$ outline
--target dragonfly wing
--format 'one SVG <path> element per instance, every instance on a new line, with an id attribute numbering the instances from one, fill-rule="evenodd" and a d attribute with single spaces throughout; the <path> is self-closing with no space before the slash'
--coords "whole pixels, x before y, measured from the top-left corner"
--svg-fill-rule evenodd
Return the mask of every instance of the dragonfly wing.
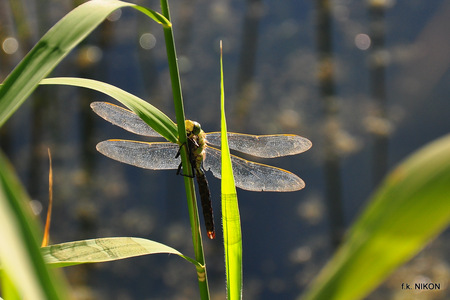
<path id="1" fill-rule="evenodd" d="M 306 138 L 296 135 L 285 134 L 269 135 L 251 135 L 236 133 L 228 133 L 228 141 L 230 149 L 255 156 L 265 158 L 271 158 L 297 154 L 301 153 L 309 149 L 313 144 Z M 214 132 L 210 133 L 207 133 L 206 140 L 207 138 L 207 143 L 215 146 L 220 147 L 221 143 L 221 136 L 220 132 Z"/>
<path id="2" fill-rule="evenodd" d="M 179 146 L 176 144 L 164 142 L 158 143 L 151 143 L 134 141 L 120 140 L 109 140 L 98 143 L 96 147 L 99 152 L 108 157 L 121 162 L 147 169 L 159 170 L 162 169 L 177 169 L 181 161 L 180 158 L 175 158 L 178 152 Z"/>
<path id="3" fill-rule="evenodd" d="M 154 137 L 161 137 L 161 135 L 154 130 L 146 123 L 133 112 L 129 110 L 113 104 L 105 102 L 93 102 L 90 106 L 95 113 L 104 119 L 115 125 L 116 125 L 130 132 L 140 135 Z"/>
<path id="4" fill-rule="evenodd" d="M 242 189 L 252 191 L 268 191 L 281 192 L 296 191 L 304 188 L 305 184 L 303 180 L 296 175 L 288 171 L 271 166 L 245 160 L 231 154 L 232 167 L 236 186 Z M 203 164 L 205 170 L 210 170 L 216 178 L 221 178 L 221 151 L 211 147 L 206 147 L 206 155 Z"/>

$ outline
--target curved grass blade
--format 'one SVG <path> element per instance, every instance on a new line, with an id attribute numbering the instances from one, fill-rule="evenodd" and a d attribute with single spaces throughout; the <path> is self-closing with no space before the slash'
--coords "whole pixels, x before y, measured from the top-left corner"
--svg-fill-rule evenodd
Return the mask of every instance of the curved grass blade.
<path id="1" fill-rule="evenodd" d="M 160 137 L 162 136 L 155 131 L 146 123 L 133 112 L 120 106 L 115 105 L 107 102 L 93 102 L 89 105 L 94 112 L 105 120 L 130 132 L 139 135 L 151 137 Z"/>
<path id="2" fill-rule="evenodd" d="M 222 44 L 220 45 L 221 51 L 220 63 L 221 73 L 221 147 L 222 157 L 221 161 L 222 171 L 221 189 L 222 203 L 222 215 L 225 255 L 227 286 L 227 299 L 233 300 L 242 298 L 242 243 L 240 219 L 237 195 L 231 163 L 230 151 L 228 145 L 226 119 L 225 114 L 223 72 L 222 55 Z"/>
<path id="3" fill-rule="evenodd" d="M 198 267 L 199 263 L 176 250 L 170 247 L 160 243 L 146 239 L 131 237 L 115 237 L 111 238 L 102 238 L 69 242 L 66 243 L 56 244 L 41 248 L 42 253 L 46 263 L 58 267 L 63 267 L 81 264 L 114 261 L 134 257 L 152 254 L 158 254 L 162 253 L 171 254 L 175 254 L 185 259 Z"/>
<path id="4" fill-rule="evenodd" d="M 60 276 L 55 276 L 47 268 L 39 251 L 38 233 L 37 230 L 38 226 L 29 209 L 26 205 L 30 201 L 28 197 L 9 163 L 0 151 L 0 239 L 1 243 L 0 250 L 0 258 L 1 266 L 11 280 L 25 299 L 68 299 L 65 289 L 65 283 Z"/>
<path id="5" fill-rule="evenodd" d="M 163 16 L 158 13 L 134 4 L 118 1 L 96 0 L 94 1 L 89 1 L 79 6 L 70 12 L 49 30 L 9 75 L 0 88 L 0 127 L 16 111 L 37 86 L 40 81 L 51 72 L 56 65 L 77 45 L 91 32 L 111 13 L 118 8 L 127 7 L 132 7 L 144 13 L 165 27 L 171 27 L 170 22 Z"/>
<path id="6" fill-rule="evenodd" d="M 177 126 L 171 119 L 158 109 L 152 105 L 134 95 L 112 85 L 102 82 L 94 80 L 81 78 L 61 77 L 59 78 L 50 78 L 44 79 L 39 83 L 44 85 L 49 84 L 68 85 L 86 88 L 101 92 L 119 101 L 130 109 L 156 131 L 164 137 L 170 142 L 177 143 L 178 137 Z"/>
<path id="7" fill-rule="evenodd" d="M 429 241 L 435 237 L 447 227 L 450 221 L 450 134 L 429 144 L 416 152 L 403 162 L 393 171 L 388 176 L 372 198 L 369 205 L 350 230 L 347 240 L 321 272 L 303 299 L 307 300 L 316 299 L 360 299 L 364 297 L 372 290 L 396 268 L 410 259 L 422 249 Z"/>

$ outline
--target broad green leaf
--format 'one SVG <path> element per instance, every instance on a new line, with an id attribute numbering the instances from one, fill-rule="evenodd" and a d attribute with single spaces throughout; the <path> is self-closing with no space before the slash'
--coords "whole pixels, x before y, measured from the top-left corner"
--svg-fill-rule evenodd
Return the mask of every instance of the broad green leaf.
<path id="1" fill-rule="evenodd" d="M 127 258 L 160 253 L 175 254 L 183 258 L 197 266 L 200 265 L 194 260 L 185 256 L 178 251 L 170 247 L 160 243 L 145 239 L 132 237 L 115 237 L 111 238 L 102 238 L 69 242 L 66 243 L 56 244 L 41 248 L 42 253 L 46 263 L 50 264 L 57 267 L 62 267 L 90 263 L 95 263 L 113 261 L 119 260 Z"/>
<path id="2" fill-rule="evenodd" d="M 117 100 L 126 106 L 134 112 L 150 126 L 168 140 L 174 143 L 177 143 L 177 127 L 171 119 L 158 109 L 147 102 L 121 89 L 106 83 L 90 79 L 78 78 L 63 77 L 61 78 L 50 78 L 44 79 L 39 83 L 44 85 L 49 84 L 68 85 L 92 89 L 103 93 Z"/>
<path id="3" fill-rule="evenodd" d="M 232 300 L 241 299 L 242 295 L 242 245 L 241 228 L 238 201 L 232 168 L 230 155 L 230 151 L 228 146 L 227 129 L 225 114 L 224 86 L 222 56 L 222 46 L 221 49 L 220 65 L 221 71 L 221 151 L 222 155 L 221 162 L 221 173 L 222 219 L 223 227 L 227 284 L 228 299 Z"/>
<path id="4" fill-rule="evenodd" d="M 338 299 L 350 300 L 363 298 L 387 277 L 396 268 L 410 259 L 422 249 L 430 240 L 434 238 L 447 227 L 450 221 L 450 134 L 429 144 L 413 154 L 392 171 L 372 198 L 367 208 L 349 231 L 348 237 L 342 246 L 319 275 L 303 299 L 325 299 L 329 300 Z"/>
<path id="5" fill-rule="evenodd" d="M 0 250 L 0 262 L 3 270 L 11 280 L 21 295 L 26 299 L 69 299 L 65 296 L 65 284 L 61 278 L 58 278 L 48 270 L 40 253 L 39 249 L 38 234 L 38 225 L 32 214 L 28 205 L 29 199 L 8 161 L 0 151 L 0 239 L 1 243 Z"/>
<path id="6" fill-rule="evenodd" d="M 0 88 L 0 128 L 5 122 L 12 115 L 27 98 L 37 86 L 40 81 L 49 74 L 58 63 L 111 13 L 118 8 L 127 7 L 132 7 L 144 13 L 161 24 L 166 27 L 172 26 L 169 21 L 161 15 L 146 8 L 133 4 L 119 1 L 109 0 L 95 0 L 86 2 L 73 10 L 52 27 L 9 75 Z"/>

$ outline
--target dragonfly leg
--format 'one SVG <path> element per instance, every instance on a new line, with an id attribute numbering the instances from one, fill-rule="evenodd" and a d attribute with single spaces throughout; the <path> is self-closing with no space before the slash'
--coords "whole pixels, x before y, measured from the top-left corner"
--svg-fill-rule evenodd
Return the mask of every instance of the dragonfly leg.
<path id="1" fill-rule="evenodd" d="M 188 147 L 188 151 L 189 159 L 191 165 L 192 171 L 192 176 L 184 174 L 183 175 L 182 168 L 182 163 L 179 164 L 176 174 L 192 178 L 194 178 L 196 173 L 195 166 L 194 168 L 195 163 L 195 159 L 190 148 L 192 148 L 193 147 Z M 177 158 L 179 157 L 181 152 L 181 149 L 185 144 L 180 145 L 180 146 L 176 155 L 175 158 Z M 188 139 L 188 142 L 193 143 L 198 146 L 198 144 L 193 140 L 192 139 Z M 191 145 L 193 144 L 188 144 Z"/>
<path id="2" fill-rule="evenodd" d="M 181 145 L 180 146 L 175 157 L 176 158 L 178 158 L 179 157 L 181 153 L 181 149 L 185 144 L 185 143 Z M 180 163 L 179 170 L 181 168 L 181 164 Z M 178 171 L 177 174 L 178 176 Z"/>
<path id="3" fill-rule="evenodd" d="M 192 167 L 193 171 L 193 175 L 191 175 L 183 174 L 182 169 L 182 163 L 180 163 L 177 169 L 177 173 L 175 174 L 187 177 L 194 178 L 195 176 L 195 169 L 193 168 Z"/>

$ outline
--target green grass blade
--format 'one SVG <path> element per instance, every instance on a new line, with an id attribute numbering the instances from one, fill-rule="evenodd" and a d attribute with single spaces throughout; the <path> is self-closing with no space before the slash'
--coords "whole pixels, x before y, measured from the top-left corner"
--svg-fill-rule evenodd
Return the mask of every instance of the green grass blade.
<path id="1" fill-rule="evenodd" d="M 171 26 L 169 21 L 161 15 L 148 9 L 129 3 L 119 1 L 98 0 L 94 1 L 89 1 L 79 6 L 73 10 L 63 18 L 48 31 L 5 80 L 3 84 L 0 88 L 0 127 L 4 124 L 9 117 L 14 113 L 32 92 L 43 78 L 47 76 L 60 61 L 78 44 L 104 20 L 108 15 L 116 9 L 129 6 L 139 10 L 167 27 Z"/>
<path id="2" fill-rule="evenodd" d="M 388 176 L 372 198 L 368 207 L 351 228 L 347 239 L 313 284 L 311 288 L 303 299 L 343 299 L 350 300 L 363 298 L 389 275 L 396 268 L 410 259 L 422 249 L 429 241 L 435 237 L 447 227 L 450 221 L 450 134 L 429 144 L 416 152 L 403 162 Z"/>
<path id="3" fill-rule="evenodd" d="M 127 6 L 130 6 L 141 12 L 145 14 L 156 22 L 160 24 L 165 28 L 171 28 L 172 25 L 168 19 L 166 18 L 161 14 L 148 8 L 137 5 L 127 3 Z"/>
<path id="4" fill-rule="evenodd" d="M 103 93 L 117 100 L 126 106 L 134 112 L 150 126 L 168 140 L 174 143 L 178 143 L 177 132 L 177 127 L 171 119 L 158 109 L 147 102 L 121 89 L 109 84 L 95 80 L 80 78 L 60 77 L 62 78 L 53 78 L 43 79 L 40 84 L 52 84 L 76 86 L 95 90 Z"/>
<path id="5" fill-rule="evenodd" d="M 38 233 L 37 231 L 38 225 L 32 215 L 28 206 L 29 199 L 6 158 L 0 152 L 0 239 L 1 243 L 0 250 L 0 261 L 4 272 L 6 272 L 11 280 L 25 299 L 68 299 L 65 290 L 65 284 L 62 279 L 55 276 L 48 270 L 41 255 L 39 250 Z"/>
<path id="6" fill-rule="evenodd" d="M 111 238 L 102 238 L 70 242 L 51 245 L 41 249 L 44 258 L 47 264 L 58 267 L 62 267 L 90 263 L 94 263 L 114 261 L 134 257 L 153 254 L 159 254 L 163 253 L 170 254 L 174 254 L 184 258 L 195 265 L 200 265 L 194 260 L 185 256 L 178 251 L 170 247 L 160 243 L 146 239 L 130 237 L 115 237 Z"/>
<path id="7" fill-rule="evenodd" d="M 227 285 L 227 299 L 233 300 L 241 299 L 242 295 L 242 245 L 241 228 L 238 202 L 231 162 L 230 151 L 228 146 L 227 129 L 225 114 L 225 109 L 222 55 L 221 50 L 220 66 L 221 70 L 221 150 L 222 156 L 221 167 L 222 165 L 221 174 L 222 217 L 224 241 Z"/>

